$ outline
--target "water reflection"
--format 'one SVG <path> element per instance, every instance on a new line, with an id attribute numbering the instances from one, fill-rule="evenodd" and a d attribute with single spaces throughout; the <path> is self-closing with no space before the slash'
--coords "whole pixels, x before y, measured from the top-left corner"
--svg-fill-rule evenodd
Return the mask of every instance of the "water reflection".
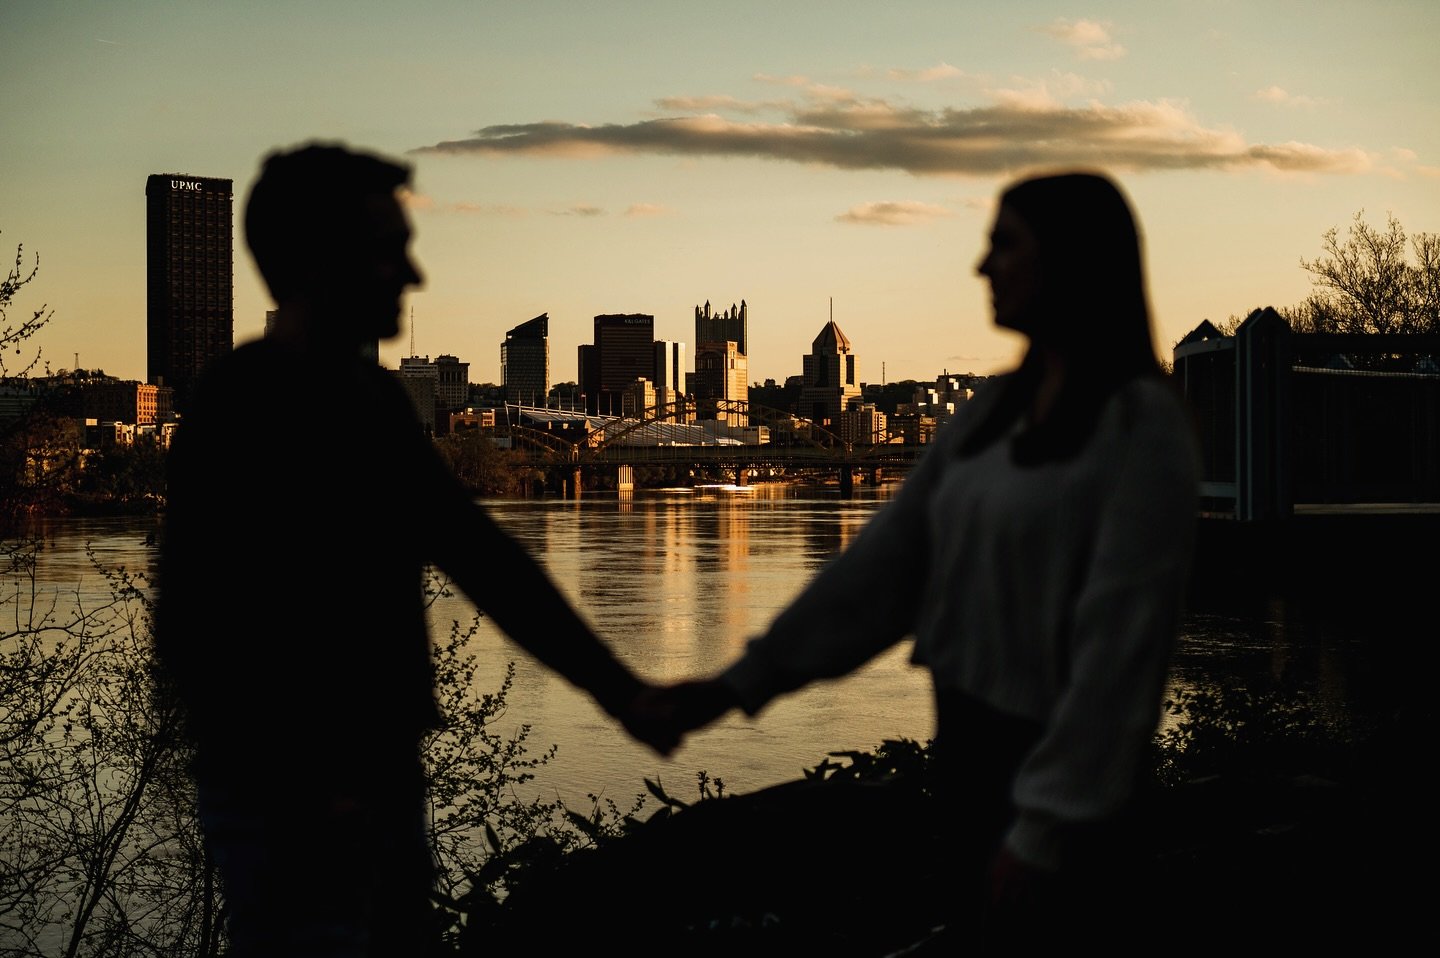
<path id="1" fill-rule="evenodd" d="M 542 562 L 594 627 L 639 674 L 668 681 L 716 671 L 733 661 L 749 637 L 761 631 L 825 562 L 846 546 L 895 487 L 856 487 L 854 499 L 843 500 L 833 488 L 762 485 L 746 491 L 590 493 L 579 499 L 504 500 L 486 503 L 498 521 Z M 659 778 L 675 793 L 688 798 L 698 770 L 722 777 L 731 791 L 747 791 L 794 778 L 834 750 L 871 748 L 887 738 L 927 739 L 933 726 L 928 676 L 908 663 L 909 644 L 901 644 L 850 677 L 815 685 L 775 703 L 755 722 L 735 714 L 694 737 L 671 761 L 656 759 L 582 696 L 482 621 L 478 641 L 481 692 L 497 688 L 507 661 L 517 662 L 517 681 L 499 732 L 515 732 L 528 725 L 533 746 L 559 745 L 558 760 L 537 779 L 537 788 L 581 802 L 587 793 L 602 793 L 622 803 L 642 791 L 644 777 Z M 1186 615 L 1172 672 L 1172 690 L 1282 679 L 1314 692 L 1332 714 L 1371 713 L 1394 706 L 1400 623 L 1324 602 L 1210 601 Z M 106 586 L 86 555 L 87 542 L 101 564 L 141 571 L 149 568 L 148 538 L 159 529 L 155 519 L 53 519 L 36 527 L 46 541 L 40 572 L 43 588 L 93 597 L 106 595 Z M 434 633 L 471 619 L 472 609 L 464 599 L 448 597 L 431 608 Z"/>

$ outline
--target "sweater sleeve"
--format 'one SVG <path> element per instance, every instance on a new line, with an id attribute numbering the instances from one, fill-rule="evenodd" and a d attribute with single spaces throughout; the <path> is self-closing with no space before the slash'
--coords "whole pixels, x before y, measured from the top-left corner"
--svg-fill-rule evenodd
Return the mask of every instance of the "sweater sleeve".
<path id="1" fill-rule="evenodd" d="M 830 562 L 775 619 L 764 634 L 748 642 L 744 654 L 720 676 L 747 715 L 755 715 L 772 699 L 816 680 L 846 675 L 913 632 L 930 555 L 929 497 L 947 461 L 952 459 L 965 432 L 979 419 L 995 390 L 984 395 L 975 398 L 942 430 L 891 501 L 880 509 L 846 550 Z"/>
<path id="2" fill-rule="evenodd" d="M 1130 397 L 1142 404 L 1121 454 L 1119 467 L 1103 501 L 1089 570 L 1075 604 L 1069 649 L 1070 678 L 1046 725 L 1046 731 L 1018 771 L 1012 795 L 1021 814 L 1005 841 L 1017 857 L 1043 867 L 1058 867 L 1065 826 L 1100 821 L 1117 812 L 1133 794 L 1144 755 L 1159 718 L 1159 704 L 1178 625 L 1192 556 L 1196 521 L 1198 465 L 1190 428 L 1178 401 L 1166 393 Z"/>

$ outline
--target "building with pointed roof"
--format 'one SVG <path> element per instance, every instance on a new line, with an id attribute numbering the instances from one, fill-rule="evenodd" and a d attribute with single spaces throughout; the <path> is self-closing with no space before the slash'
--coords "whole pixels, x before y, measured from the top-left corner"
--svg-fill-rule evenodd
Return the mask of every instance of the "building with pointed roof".
<path id="1" fill-rule="evenodd" d="M 831 318 L 813 340 L 811 353 L 803 357 L 803 381 L 799 413 L 825 428 L 837 428 L 842 413 L 851 403 L 860 401 L 862 393 L 858 378 L 856 357 L 852 352 L 851 342 Z"/>

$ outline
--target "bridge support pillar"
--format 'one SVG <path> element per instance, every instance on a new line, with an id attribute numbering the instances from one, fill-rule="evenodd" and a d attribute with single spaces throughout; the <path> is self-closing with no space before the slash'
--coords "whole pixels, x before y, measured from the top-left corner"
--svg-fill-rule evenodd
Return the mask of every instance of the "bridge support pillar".
<path id="1" fill-rule="evenodd" d="M 569 482 L 566 483 L 565 498 L 578 499 L 581 491 L 581 471 L 578 466 L 573 468 Z"/>
<path id="2" fill-rule="evenodd" d="M 736 486 L 748 486 L 748 465 L 742 462 L 736 465 L 735 481 Z"/>
<path id="3" fill-rule="evenodd" d="M 867 475 L 867 484 L 872 487 L 880 485 L 881 473 L 881 468 L 877 466 L 868 470 Z"/>
<path id="4" fill-rule="evenodd" d="M 850 466 L 845 466 L 841 468 L 839 475 L 839 488 L 841 497 L 847 499 L 853 497 L 853 472 Z"/>

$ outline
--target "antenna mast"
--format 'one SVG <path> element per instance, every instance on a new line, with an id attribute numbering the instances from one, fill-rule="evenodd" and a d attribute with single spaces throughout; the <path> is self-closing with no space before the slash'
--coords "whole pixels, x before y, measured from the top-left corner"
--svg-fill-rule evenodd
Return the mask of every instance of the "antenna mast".
<path id="1" fill-rule="evenodd" d="M 415 355 L 414 332 L 413 305 L 412 304 L 410 311 L 410 347 L 409 354 L 412 358 Z"/>

